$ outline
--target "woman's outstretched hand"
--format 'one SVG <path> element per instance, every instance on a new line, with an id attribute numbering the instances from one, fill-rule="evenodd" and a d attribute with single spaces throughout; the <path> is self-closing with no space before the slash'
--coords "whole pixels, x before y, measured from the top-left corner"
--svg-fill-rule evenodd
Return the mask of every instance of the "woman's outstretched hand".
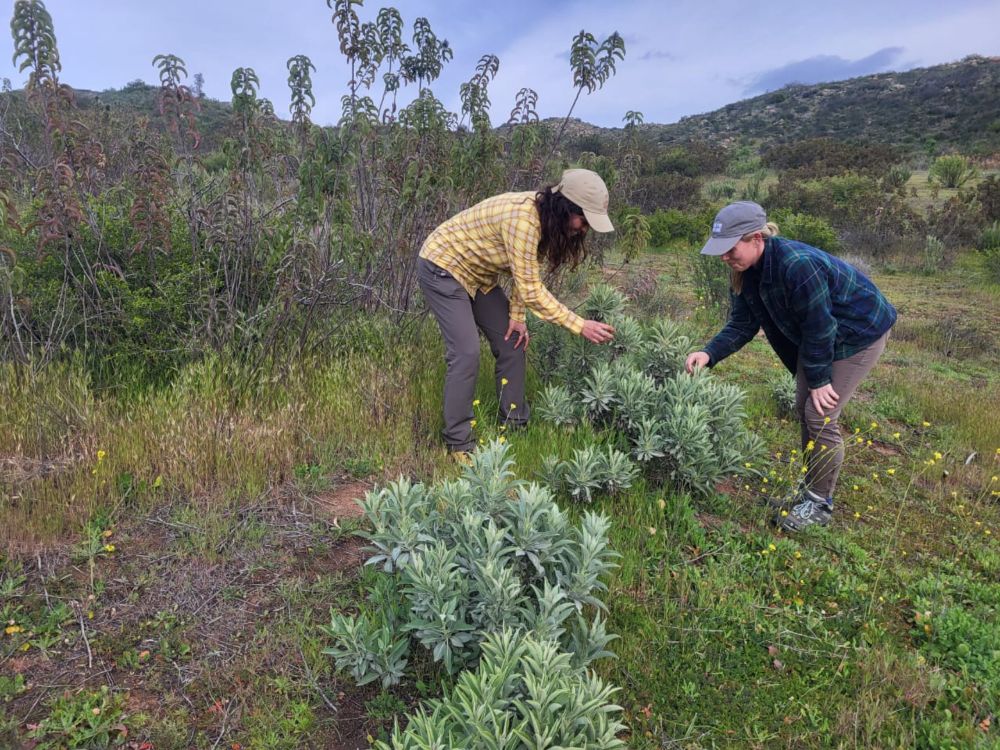
<path id="1" fill-rule="evenodd" d="M 592 343 L 599 344 L 605 343 L 613 339 L 615 331 L 614 327 L 608 324 L 592 320 L 585 320 L 581 334 L 586 339 Z"/>
<path id="2" fill-rule="evenodd" d="M 703 351 L 700 351 L 689 354 L 685 363 L 685 368 L 688 374 L 693 374 L 695 370 L 707 367 L 710 361 L 709 355 Z"/>

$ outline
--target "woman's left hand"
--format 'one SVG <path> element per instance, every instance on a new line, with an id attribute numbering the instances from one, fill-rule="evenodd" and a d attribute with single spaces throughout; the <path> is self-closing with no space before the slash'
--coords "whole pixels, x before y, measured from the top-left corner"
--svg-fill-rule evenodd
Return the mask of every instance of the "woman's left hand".
<path id="1" fill-rule="evenodd" d="M 821 416 L 825 416 L 826 412 L 835 409 L 839 401 L 839 396 L 833 388 L 831 383 L 814 389 L 810 389 L 810 395 L 814 407 L 817 413 Z"/>
<path id="2" fill-rule="evenodd" d="M 509 340 L 512 334 L 517 334 L 517 338 L 514 343 L 514 349 L 522 348 L 527 349 L 530 338 L 526 324 L 523 322 L 519 322 L 511 319 L 506 333 L 504 338 L 505 342 Z"/>

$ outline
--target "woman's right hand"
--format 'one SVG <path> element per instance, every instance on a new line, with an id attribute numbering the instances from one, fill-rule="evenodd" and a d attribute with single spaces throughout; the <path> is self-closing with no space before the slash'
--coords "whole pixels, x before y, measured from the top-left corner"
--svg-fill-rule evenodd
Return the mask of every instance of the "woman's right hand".
<path id="1" fill-rule="evenodd" d="M 605 343 L 613 339 L 615 331 L 613 326 L 593 320 L 585 320 L 580 334 L 586 339 L 592 343 L 599 344 Z"/>
<path id="2" fill-rule="evenodd" d="M 693 374 L 696 369 L 700 369 L 709 365 L 710 361 L 709 355 L 703 351 L 699 351 L 689 354 L 685 363 L 685 368 L 688 374 Z"/>

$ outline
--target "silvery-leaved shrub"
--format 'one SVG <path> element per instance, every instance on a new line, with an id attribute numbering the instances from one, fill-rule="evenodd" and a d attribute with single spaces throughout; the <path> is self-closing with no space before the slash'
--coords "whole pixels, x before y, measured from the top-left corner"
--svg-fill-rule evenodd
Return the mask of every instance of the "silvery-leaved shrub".
<path id="1" fill-rule="evenodd" d="M 640 473 L 639 467 L 628 455 L 609 445 L 603 451 L 594 445 L 574 450 L 571 457 L 562 462 L 557 456 L 544 456 L 539 477 L 556 495 L 564 491 L 572 500 L 590 503 L 599 492 L 613 497 L 631 486 Z"/>
<path id="2" fill-rule="evenodd" d="M 599 597 L 616 555 L 608 546 L 609 519 L 589 512 L 575 525 L 555 502 L 549 488 L 517 480 L 508 446 L 495 441 L 478 452 L 460 478 L 429 486 L 401 479 L 367 495 L 361 504 L 371 530 L 359 533 L 369 541 L 372 554 L 367 563 L 380 569 L 386 582 L 379 585 L 377 602 L 353 618 L 334 612 L 326 632 L 334 640 L 327 652 L 360 682 L 380 680 L 385 687 L 400 682 L 410 645 L 419 644 L 452 675 L 478 661 L 484 637 L 505 628 L 532 632 L 568 650 L 574 662 L 584 666 L 606 653 L 607 636 L 599 613 L 604 606 Z M 619 481 L 628 470 L 620 467 Z"/>
<path id="3" fill-rule="evenodd" d="M 699 494 L 707 494 L 727 475 L 744 473 L 744 463 L 752 462 L 764 451 L 763 441 L 745 428 L 744 392 L 737 387 L 720 383 L 707 371 L 692 376 L 684 372 L 683 364 L 692 342 L 675 321 L 660 320 L 644 326 L 623 314 L 624 298 L 606 285 L 598 285 L 582 308 L 593 316 L 599 314 L 617 327 L 614 346 L 593 346 L 580 337 L 558 332 L 547 334 L 546 349 L 551 367 L 545 370 L 548 380 L 539 417 L 567 426 L 582 416 L 601 429 L 611 428 L 623 437 L 631 455 L 651 477 Z M 574 498 L 589 501 L 601 483 L 596 477 L 596 456 L 577 455 L 564 462 L 560 478 Z"/>
<path id="4" fill-rule="evenodd" d="M 782 371 L 773 381 L 771 391 L 776 404 L 779 414 L 789 418 L 794 416 L 796 401 L 796 382 L 794 377 L 786 371 Z"/>
<path id="5" fill-rule="evenodd" d="M 616 689 L 574 662 L 572 655 L 561 649 L 556 642 L 533 633 L 507 628 L 487 636 L 482 643 L 481 658 L 477 667 L 462 673 L 451 690 L 441 700 L 433 700 L 409 718 L 405 730 L 396 725 L 389 742 L 377 741 L 373 747 L 377 750 L 443 750 L 447 748 L 489 748 L 497 750 L 527 750 L 537 748 L 590 748 L 594 750 L 613 750 L 626 746 L 618 736 L 626 728 L 618 719 L 622 709 L 612 702 Z"/>

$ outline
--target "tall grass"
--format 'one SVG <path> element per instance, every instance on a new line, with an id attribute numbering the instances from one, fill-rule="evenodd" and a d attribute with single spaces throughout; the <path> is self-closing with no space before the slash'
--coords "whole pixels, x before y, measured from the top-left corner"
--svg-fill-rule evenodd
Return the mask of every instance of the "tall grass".
<path id="1" fill-rule="evenodd" d="M 320 357 L 295 363 L 281 377 L 253 375 L 229 360 L 215 356 L 185 369 L 171 386 L 123 398 L 96 395 L 79 363 L 50 366 L 35 374 L 5 366 L 0 376 L 0 509 L 5 521 L 0 530 L 0 548 L 21 549 L 52 542 L 83 524 L 97 508 L 145 510 L 169 495 L 207 503 L 238 502 L 256 498 L 288 479 L 297 465 L 306 464 L 334 468 L 352 460 L 387 470 L 426 473 L 434 463 L 442 363 L 438 346 L 421 341 L 395 349 L 351 354 L 331 359 Z"/>

